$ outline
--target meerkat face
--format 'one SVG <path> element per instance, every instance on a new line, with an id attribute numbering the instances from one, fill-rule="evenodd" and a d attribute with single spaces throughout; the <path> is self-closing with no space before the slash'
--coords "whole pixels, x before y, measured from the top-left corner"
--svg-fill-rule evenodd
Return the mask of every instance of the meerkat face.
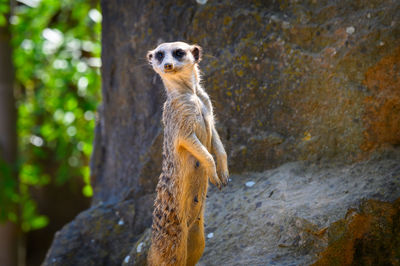
<path id="1" fill-rule="evenodd" d="M 170 78 L 174 76 L 179 76 L 187 74 L 192 72 L 194 65 L 201 61 L 201 47 L 197 45 L 190 45 L 186 43 L 182 42 L 172 42 L 170 43 L 163 43 L 153 50 L 147 53 L 147 58 L 149 62 L 153 68 L 161 77 Z"/>

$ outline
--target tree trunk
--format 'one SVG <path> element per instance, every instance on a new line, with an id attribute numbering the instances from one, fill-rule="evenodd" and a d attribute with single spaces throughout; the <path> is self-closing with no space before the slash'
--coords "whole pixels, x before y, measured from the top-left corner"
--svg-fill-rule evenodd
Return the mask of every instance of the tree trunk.
<path id="1" fill-rule="evenodd" d="M 16 156 L 17 152 L 16 114 L 13 90 L 14 74 L 11 53 L 12 53 L 10 43 L 11 39 L 8 25 L 0 27 L 0 160 L 9 165 L 11 169 L 15 169 Z M 8 266 L 17 265 L 17 225 L 7 221 L 5 224 L 0 224 L 0 265 Z M 15 170 L 11 172 L 15 175 Z"/>

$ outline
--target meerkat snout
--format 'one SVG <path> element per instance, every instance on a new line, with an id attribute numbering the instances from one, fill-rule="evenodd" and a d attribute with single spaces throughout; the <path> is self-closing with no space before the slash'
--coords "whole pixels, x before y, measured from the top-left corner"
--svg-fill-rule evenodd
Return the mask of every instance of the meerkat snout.
<path id="1" fill-rule="evenodd" d="M 169 63 L 165 63 L 164 66 L 164 70 L 165 70 L 169 71 L 173 69 L 173 65 Z"/>

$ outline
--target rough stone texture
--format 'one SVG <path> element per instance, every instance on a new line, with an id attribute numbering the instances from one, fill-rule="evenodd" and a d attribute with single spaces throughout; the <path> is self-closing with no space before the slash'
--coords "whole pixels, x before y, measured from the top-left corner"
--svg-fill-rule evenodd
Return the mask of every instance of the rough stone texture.
<path id="1" fill-rule="evenodd" d="M 119 265 L 124 257 L 131 249 L 134 242 L 138 239 L 138 235 L 146 228 L 151 221 L 150 216 L 152 207 L 153 195 L 149 195 L 139 199 L 123 201 L 116 204 L 99 204 L 94 206 L 78 215 L 72 222 L 68 224 L 60 231 L 55 234 L 55 238 L 43 264 L 44 266 L 49 265 L 71 266 L 82 265 Z"/>
<path id="2" fill-rule="evenodd" d="M 136 242 L 129 253 L 124 259 L 122 266 L 137 265 L 147 265 L 147 258 L 150 246 L 151 246 L 151 228 L 148 228 L 141 236 Z"/>
<path id="3" fill-rule="evenodd" d="M 235 246 L 231 257 L 222 254 L 229 251 L 230 236 L 222 231 L 223 218 L 208 211 L 207 230 L 213 228 L 215 236 L 208 241 L 202 264 L 211 265 L 217 262 L 248 262 L 255 259 L 286 264 L 285 260 L 295 262 L 298 255 L 304 263 L 312 261 L 315 251 L 323 248 L 327 240 L 319 239 L 320 228 L 342 218 L 349 207 L 360 203 L 360 197 L 372 197 L 383 200 L 394 200 L 389 190 L 398 191 L 388 183 L 384 193 L 378 194 L 382 184 L 374 182 L 379 165 L 364 163 L 371 155 L 379 156 L 383 150 L 400 145 L 400 2 L 391 0 L 359 1 L 250 1 L 239 0 L 197 1 L 155 1 L 103 1 L 102 2 L 103 18 L 103 69 L 103 99 L 91 167 L 94 190 L 93 208 L 86 212 L 89 216 L 100 203 L 111 208 L 127 201 L 133 200 L 136 214 L 138 206 L 151 206 L 151 197 L 160 172 L 162 133 L 160 118 L 164 95 L 161 81 L 146 63 L 145 53 L 161 42 L 179 40 L 200 44 L 205 52 L 201 67 L 204 73 L 204 84 L 212 99 L 218 120 L 218 130 L 228 153 L 230 170 L 236 177 L 233 186 L 214 196 L 216 203 L 230 197 L 235 206 L 231 226 L 241 233 L 244 244 L 259 243 L 258 247 Z M 321 168 L 326 169 L 334 160 L 336 164 L 360 162 L 361 177 L 345 172 L 350 166 L 339 166 L 321 181 L 317 170 L 307 178 L 287 172 L 270 198 L 261 193 L 270 189 L 269 179 L 274 177 L 268 170 L 283 164 L 304 160 L 313 163 L 321 163 Z M 118 243 L 109 235 L 98 233 L 104 241 L 120 252 L 97 259 L 97 253 L 85 246 L 80 252 L 86 252 L 85 261 L 122 263 L 132 247 L 125 246 L 136 242 L 144 231 L 144 226 L 139 230 L 126 232 L 127 241 Z M 55 256 L 64 258 L 60 243 L 76 245 L 74 235 L 85 231 L 85 217 L 79 216 L 75 221 L 65 227 L 56 238 L 46 260 Z M 263 240 L 250 225 L 262 223 L 276 211 L 282 211 L 281 216 L 274 217 L 284 226 L 281 231 L 277 224 L 263 227 L 262 232 L 272 233 L 267 239 L 278 243 L 278 247 Z M 256 189 L 239 192 L 248 198 L 238 202 L 231 192 L 249 177 L 258 179 Z M 355 194 L 343 184 L 367 186 L 362 194 Z M 329 205 L 330 199 L 326 193 L 342 196 L 340 205 Z M 398 169 L 393 166 L 384 173 L 394 175 L 384 182 L 398 179 Z M 330 210 L 319 214 L 309 206 L 320 209 L 322 205 Z M 150 212 L 139 218 L 150 225 Z M 215 212 L 224 212 L 224 204 L 215 206 Z M 319 206 L 308 194 L 318 196 Z M 262 198 L 253 203 L 255 194 Z M 107 207 L 103 215 L 108 222 Z M 294 163 L 294 168 L 300 167 L 303 163 Z M 352 183 L 352 177 L 357 178 L 358 183 Z M 280 193 L 288 189 L 290 193 Z"/>
<path id="4" fill-rule="evenodd" d="M 199 265 L 307 265 L 316 260 L 318 254 L 327 246 L 326 228 L 336 221 L 343 218 L 349 208 L 356 208 L 364 198 L 369 198 L 392 201 L 400 197 L 400 169 L 399 165 L 400 153 L 396 155 L 388 154 L 381 158 L 346 166 L 339 163 L 322 164 L 294 163 L 285 164 L 276 169 L 256 174 L 250 173 L 236 178 L 227 192 L 222 195 L 218 193 L 210 193 L 206 209 L 206 235 L 213 232 L 213 237 L 206 240 L 206 249 Z M 245 186 L 250 180 L 256 183 L 251 187 Z M 336 252 L 335 256 L 341 256 L 341 252 Z M 390 226 L 386 228 L 390 233 Z"/>
<path id="5" fill-rule="evenodd" d="M 334 223 L 330 226 L 328 231 L 329 247 L 321 254 L 321 258 L 313 265 L 400 265 L 400 219 L 400 198 L 393 204 L 372 200 L 368 200 L 361 205 L 359 213 L 354 210 L 349 210 L 345 218 Z"/>
<path id="6" fill-rule="evenodd" d="M 400 260 L 400 233 L 399 229 L 400 205 L 400 150 L 388 152 L 366 161 L 349 165 L 337 162 L 331 163 L 317 163 L 303 162 L 287 163 L 277 168 L 259 173 L 248 173 L 235 177 L 222 194 L 216 189 L 211 189 L 208 196 L 205 215 L 206 247 L 203 256 L 198 265 L 308 265 L 318 260 L 317 265 L 387 265 L 397 265 Z M 147 230 L 134 245 L 124 265 L 145 265 L 145 258 L 150 242 L 150 235 Z M 395 204 L 387 203 L 398 199 Z"/>
<path id="7" fill-rule="evenodd" d="M 146 63 L 145 53 L 163 41 L 183 40 L 201 45 L 206 53 L 200 67 L 204 73 L 204 84 L 214 103 L 220 135 L 227 147 L 231 172 L 260 171 L 277 166 L 284 162 L 308 159 L 332 158 L 352 161 L 365 158 L 370 152 L 386 144 L 400 145 L 400 97 L 399 92 L 400 24 L 400 3 L 396 1 L 298 1 L 209 1 L 204 6 L 192 1 L 117 1 L 103 1 L 103 106 L 101 110 L 101 122 L 97 130 L 96 155 L 92 167 L 96 201 L 116 201 L 152 192 L 160 171 L 161 126 L 160 121 L 163 92 L 161 81 Z"/>

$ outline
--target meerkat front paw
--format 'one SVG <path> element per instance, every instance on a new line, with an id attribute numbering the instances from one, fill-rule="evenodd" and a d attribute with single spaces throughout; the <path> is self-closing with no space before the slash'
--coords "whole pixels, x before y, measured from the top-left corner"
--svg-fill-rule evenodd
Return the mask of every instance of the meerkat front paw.
<path id="1" fill-rule="evenodd" d="M 224 156 L 220 156 L 217 161 L 217 170 L 218 176 L 222 184 L 226 186 L 228 182 L 229 174 L 227 163 L 226 155 Z"/>
<path id="2" fill-rule="evenodd" d="M 214 168 L 210 175 L 210 181 L 213 185 L 217 186 L 219 190 L 221 190 L 222 184 L 221 180 L 220 179 L 217 174 L 217 172 L 215 168 L 214 166 Z"/>

